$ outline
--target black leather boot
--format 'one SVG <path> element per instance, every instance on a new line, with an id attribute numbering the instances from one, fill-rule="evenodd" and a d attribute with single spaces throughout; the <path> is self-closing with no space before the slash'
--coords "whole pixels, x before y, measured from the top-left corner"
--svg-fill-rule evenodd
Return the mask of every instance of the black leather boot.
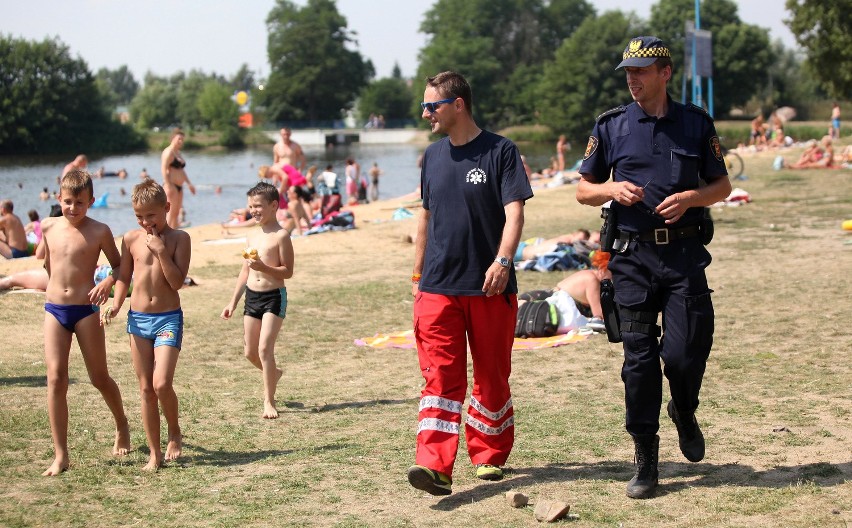
<path id="1" fill-rule="evenodd" d="M 635 447 L 635 459 L 636 473 L 627 485 L 626 492 L 628 497 L 636 499 L 644 499 L 653 497 L 656 488 L 658 484 L 658 463 L 659 435 L 633 435 Z"/>
<path id="2" fill-rule="evenodd" d="M 702 460 L 705 454 L 705 441 L 693 412 L 688 416 L 680 416 L 672 399 L 668 404 L 667 409 L 667 413 L 676 426 L 678 433 L 680 450 L 687 459 L 692 462 L 698 462 Z"/>

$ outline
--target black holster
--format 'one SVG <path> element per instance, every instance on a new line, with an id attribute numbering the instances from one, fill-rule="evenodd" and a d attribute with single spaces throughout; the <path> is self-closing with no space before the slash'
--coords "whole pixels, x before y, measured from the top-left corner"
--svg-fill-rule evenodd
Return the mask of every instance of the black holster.
<path id="1" fill-rule="evenodd" d="M 615 294 L 613 282 L 609 279 L 605 279 L 601 281 L 600 294 L 601 305 L 603 314 L 604 323 L 607 335 L 609 341 L 615 343 L 622 342 L 619 310 L 614 298 Z"/>
<path id="2" fill-rule="evenodd" d="M 601 211 L 601 217 L 603 221 L 600 232 L 600 238 L 601 250 L 607 252 L 612 252 L 614 243 L 618 235 L 617 222 L 617 216 L 614 210 L 610 207 L 604 207 Z"/>
<path id="3" fill-rule="evenodd" d="M 704 207 L 701 220 L 699 224 L 699 234 L 701 242 L 706 246 L 712 241 L 714 233 L 714 222 L 709 207 Z"/>

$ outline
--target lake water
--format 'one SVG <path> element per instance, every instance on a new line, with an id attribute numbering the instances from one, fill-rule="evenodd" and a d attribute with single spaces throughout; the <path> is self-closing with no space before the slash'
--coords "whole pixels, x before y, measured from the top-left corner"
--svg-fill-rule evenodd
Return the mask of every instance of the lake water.
<path id="1" fill-rule="evenodd" d="M 271 163 L 271 147 L 221 152 L 184 151 L 189 177 L 196 187 L 196 196 L 185 191 L 184 206 L 187 212 L 187 221 L 194 225 L 217 223 L 227 220 L 229 211 L 246 205 L 246 191 L 257 182 L 257 166 Z M 352 157 L 360 163 L 362 172 L 367 172 L 375 160 L 383 172 L 380 180 L 380 199 L 394 198 L 414 191 L 419 183 L 419 170 L 416 165 L 423 145 L 363 145 L 357 144 L 327 148 L 305 148 L 308 165 L 317 165 L 321 171 L 330 163 L 337 174 L 343 175 L 346 158 Z M 90 208 L 90 216 L 109 225 L 116 236 L 137 227 L 130 202 L 130 193 L 144 167 L 156 181 L 161 181 L 158 151 L 138 154 L 101 157 L 90 157 L 88 170 L 93 171 L 103 166 L 108 173 L 124 168 L 130 176 L 125 180 L 109 177 L 94 180 L 95 198 L 108 194 L 106 208 Z M 0 158 L 0 199 L 11 198 L 15 206 L 14 212 L 26 223 L 28 210 L 34 209 L 45 219 L 55 200 L 41 201 L 38 194 L 46 187 L 50 192 L 58 191 L 57 177 L 70 158 Z M 534 170 L 547 165 L 553 149 L 551 145 L 532 145 L 520 147 Z M 221 195 L 214 192 L 218 186 L 222 188 Z"/>

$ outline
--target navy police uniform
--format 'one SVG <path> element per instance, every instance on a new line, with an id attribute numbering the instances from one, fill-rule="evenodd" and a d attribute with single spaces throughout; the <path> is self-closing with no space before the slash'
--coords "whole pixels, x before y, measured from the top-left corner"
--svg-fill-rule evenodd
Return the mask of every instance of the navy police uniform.
<path id="1" fill-rule="evenodd" d="M 655 435 L 659 427 L 659 416 L 662 399 L 662 374 L 658 360 L 662 357 L 674 404 L 681 415 L 690 416 L 699 404 L 698 396 L 713 338 L 714 313 L 704 269 L 712 261 L 698 234 L 703 208 L 691 208 L 674 224 L 668 225 L 654 210 L 666 197 L 727 175 L 712 119 L 699 107 L 677 103 L 669 98 L 667 114 L 661 118 L 648 116 L 636 102 L 615 108 L 598 117 L 579 172 L 599 183 L 607 181 L 611 175 L 614 181 L 628 181 L 644 189 L 644 200 L 629 207 L 612 201 L 611 208 L 616 214 L 623 250 L 612 254 L 609 268 L 612 272 L 616 301 L 620 308 L 621 327 L 625 359 L 622 370 L 626 404 L 626 430 L 633 435 Z M 641 67 L 653 64 L 654 58 L 647 64 L 621 64 Z M 657 325 L 658 313 L 662 313 L 662 329 Z"/>

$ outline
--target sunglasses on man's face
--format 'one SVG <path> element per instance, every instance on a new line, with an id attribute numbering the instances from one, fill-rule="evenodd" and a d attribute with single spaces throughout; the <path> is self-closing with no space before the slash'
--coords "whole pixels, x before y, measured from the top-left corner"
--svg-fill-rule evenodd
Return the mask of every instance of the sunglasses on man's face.
<path id="1" fill-rule="evenodd" d="M 457 98 L 450 98 L 432 102 L 421 102 L 420 104 L 423 109 L 428 111 L 430 114 L 435 113 L 440 105 L 442 104 L 454 102 Z"/>

